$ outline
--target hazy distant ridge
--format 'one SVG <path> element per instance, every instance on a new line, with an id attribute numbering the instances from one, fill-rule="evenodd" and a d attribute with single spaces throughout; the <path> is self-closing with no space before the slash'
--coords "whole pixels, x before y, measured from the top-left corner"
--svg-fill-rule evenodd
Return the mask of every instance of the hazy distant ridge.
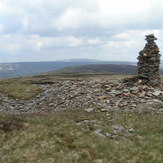
<path id="1" fill-rule="evenodd" d="M 119 64 L 121 65 L 115 64 L 92 64 L 88 65 L 74 66 L 72 66 L 64 68 L 54 71 L 54 72 L 61 73 L 81 72 L 110 72 L 114 73 L 129 74 L 136 74 L 137 72 L 137 67 L 135 66 L 129 65 L 125 65 Z"/>
<path id="2" fill-rule="evenodd" d="M 62 61 L 44 62 L 30 62 L 12 63 L 1 63 L 0 66 L 0 78 L 8 78 L 22 76 L 31 75 L 36 74 L 43 73 L 59 69 L 66 67 L 72 66 L 87 65 L 92 64 L 118 64 L 133 65 L 137 63 L 131 62 L 125 62 L 107 61 L 101 61 L 95 60 L 83 59 L 81 60 L 70 60 Z"/>

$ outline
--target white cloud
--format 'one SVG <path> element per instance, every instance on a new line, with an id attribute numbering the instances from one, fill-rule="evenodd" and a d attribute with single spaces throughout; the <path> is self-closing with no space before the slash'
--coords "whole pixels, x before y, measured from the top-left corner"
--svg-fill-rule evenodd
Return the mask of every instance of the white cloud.
<path id="1" fill-rule="evenodd" d="M 144 12 L 148 10 L 149 6 L 148 0 L 135 0 L 137 1 L 126 0 L 120 1 L 122 0 L 104 0 L 100 1 L 97 2 L 99 2 L 100 10 L 103 14 L 108 16 L 109 15 L 113 15 L 126 14 L 130 14 L 130 15 Z"/>
<path id="2" fill-rule="evenodd" d="M 10 52 L 18 50 L 31 50 L 38 51 L 42 50 L 51 49 L 59 48 L 61 49 L 67 47 L 69 48 L 83 46 L 81 45 L 87 44 L 87 40 L 85 40 L 82 38 L 78 38 L 73 36 L 57 37 L 42 37 L 38 35 L 25 35 L 25 36 L 15 34 L 17 35 L 1 35 L 0 40 L 0 48 L 7 52 Z"/>
<path id="3" fill-rule="evenodd" d="M 4 27 L 1 23 L 0 25 L 0 34 L 3 33 L 4 29 Z"/>
<path id="4" fill-rule="evenodd" d="M 29 18 L 28 17 L 24 17 L 24 19 L 22 21 L 22 25 L 24 30 L 27 30 L 29 28 L 30 22 Z"/>
<path id="5" fill-rule="evenodd" d="M 14 52 L 18 51 L 21 47 L 21 45 L 19 44 L 8 44 L 6 47 L 6 51 L 10 52 Z"/>
<path id="6" fill-rule="evenodd" d="M 74 37 L 75 36 L 55 37 L 42 37 L 38 35 L 31 35 L 30 37 L 29 35 L 28 41 L 29 45 L 33 46 L 35 49 L 39 50 L 45 48 L 53 48 L 51 49 L 59 48 L 70 47 L 74 47 L 82 45 L 82 39 Z"/>
<path id="7" fill-rule="evenodd" d="M 124 33 L 118 33 L 112 37 L 115 39 L 120 40 L 129 40 L 130 38 L 129 33 L 128 35 L 128 31 L 127 33 L 123 32 Z"/>
<path id="8" fill-rule="evenodd" d="M 21 45 L 19 44 L 11 43 L 7 43 L 9 44 L 2 44 L 0 45 L 0 49 L 6 52 L 11 54 L 11 55 L 16 53 L 17 52 L 21 49 Z M 2 55 L 3 55 L 3 54 L 2 53 Z"/>
<path id="9" fill-rule="evenodd" d="M 101 43 L 101 40 L 98 38 L 92 38 L 94 39 L 89 39 L 88 38 L 87 43 L 92 45 L 96 45 Z"/>
<path id="10" fill-rule="evenodd" d="M 38 8 L 42 7 L 44 1 L 42 0 L 25 0 L 24 2 L 26 5 L 30 5 L 32 7 L 38 7 Z"/>
<path id="11" fill-rule="evenodd" d="M 95 2 L 93 6 L 91 7 L 86 5 L 87 3 L 81 6 L 81 1 L 79 1 L 70 7 L 57 19 L 56 24 L 57 25 L 59 29 L 66 29 L 79 28 L 83 26 L 88 26 L 97 25 L 101 27 L 114 27 L 118 25 L 126 25 L 138 22 L 140 22 L 148 20 L 148 12 L 150 9 L 150 7 L 147 0 L 142 1 L 142 0 L 133 1 L 129 0 L 122 0 L 124 1 L 118 0 L 96 0 L 92 2 Z M 90 3 L 89 1 L 88 4 Z M 93 8 L 94 10 L 91 9 Z"/>
<path id="12" fill-rule="evenodd" d="M 163 4 L 163 0 L 134 0 L 136 1 L 128 0 L 92 0 L 91 1 L 85 0 L 50 0 L 46 1 L 44 0 L 0 0 L 0 15 L 1 19 L 0 24 L 0 49 L 11 54 L 12 52 L 21 54 L 24 58 L 33 57 L 36 61 L 44 53 L 53 59 L 53 56 L 64 58 L 77 56 L 82 58 L 87 55 L 96 58 L 116 59 L 120 60 L 127 56 L 128 59 L 136 60 L 139 51 L 145 45 L 144 35 L 151 33 L 154 33 L 158 39 L 158 44 L 161 50 L 163 47 L 163 25 L 162 18 L 163 12 L 162 8 Z M 1 54 L 0 55 L 0 60 L 4 60 Z M 34 58 L 34 55 L 39 56 Z"/>
<path id="13" fill-rule="evenodd" d="M 9 12 L 9 8 L 10 9 L 5 2 L 1 0 L 0 3 L 0 14 L 3 14 Z"/>
<path id="14" fill-rule="evenodd" d="M 80 26 L 81 20 L 79 19 L 80 15 L 80 12 L 78 10 L 74 9 L 69 9 L 67 10 L 66 10 L 64 14 L 55 22 L 56 27 L 60 30 L 63 30 L 67 28 L 73 28 L 71 29 L 75 28 L 78 28 Z"/>

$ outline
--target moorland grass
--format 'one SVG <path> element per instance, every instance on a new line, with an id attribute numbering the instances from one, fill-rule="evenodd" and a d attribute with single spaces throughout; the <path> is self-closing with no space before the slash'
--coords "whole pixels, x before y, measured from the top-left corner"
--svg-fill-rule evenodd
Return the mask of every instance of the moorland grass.
<path id="1" fill-rule="evenodd" d="M 27 84 L 12 82 L 14 83 L 8 83 L 0 84 L 0 92 L 7 95 L 8 96 L 13 98 L 16 99 L 28 100 L 35 97 L 36 96 L 41 92 L 42 92 L 42 88 L 38 86 L 29 84 Z"/>
<path id="2" fill-rule="evenodd" d="M 58 163 L 58 162 L 65 163 L 115 163 L 119 162 L 132 163 L 161 163 L 163 159 L 162 152 L 163 154 L 163 125 L 162 127 L 163 118 L 161 114 L 141 113 L 135 113 L 114 112 L 107 115 L 103 113 L 87 113 L 81 109 L 53 113 L 27 116 L 0 115 L 0 162 L 11 163 Z M 137 133 L 136 137 L 128 138 L 119 135 L 113 139 L 100 137 L 94 134 L 95 128 L 89 128 L 83 125 L 79 126 L 76 124 L 80 122 L 82 123 L 85 120 L 97 120 L 97 127 L 102 129 L 102 131 L 111 132 L 111 125 L 120 125 L 127 129 L 132 127 Z M 5 126 L 5 122 L 9 122 L 5 129 L 1 126 Z M 7 131 L 7 127 L 11 129 Z"/>

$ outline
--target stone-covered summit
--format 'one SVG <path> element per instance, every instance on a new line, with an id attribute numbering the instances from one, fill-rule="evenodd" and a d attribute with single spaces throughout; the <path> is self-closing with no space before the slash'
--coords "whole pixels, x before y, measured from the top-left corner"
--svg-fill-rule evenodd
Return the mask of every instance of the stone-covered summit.
<path id="1" fill-rule="evenodd" d="M 147 42 L 144 48 L 144 49 L 139 52 L 138 61 L 138 79 L 141 84 L 147 84 L 153 86 L 159 86 L 161 82 L 160 76 L 159 73 L 160 58 L 161 56 L 159 53 L 159 49 L 156 43 L 154 41 L 158 39 L 153 35 L 155 34 L 150 34 L 145 36 L 146 37 L 145 39 Z"/>

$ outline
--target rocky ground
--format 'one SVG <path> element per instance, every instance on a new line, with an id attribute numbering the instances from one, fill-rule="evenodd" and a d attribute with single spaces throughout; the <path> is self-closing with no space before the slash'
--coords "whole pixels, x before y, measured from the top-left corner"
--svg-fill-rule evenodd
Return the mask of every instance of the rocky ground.
<path id="1" fill-rule="evenodd" d="M 163 113 L 163 108 L 152 107 L 155 104 L 160 104 L 160 106 L 163 106 L 163 87 L 154 88 L 146 85 L 140 85 L 136 83 L 125 84 L 121 81 L 111 82 L 106 79 L 99 79 L 73 79 L 62 81 L 57 81 L 52 84 L 44 84 L 40 85 L 43 89 L 42 93 L 41 93 L 36 97 L 30 100 L 26 100 L 14 99 L 7 96 L 3 94 L 0 94 L 0 112 L 5 112 L 15 114 L 26 114 L 43 112 L 58 111 L 67 109 L 82 108 L 86 110 L 86 112 L 96 111 L 97 112 L 110 112 L 116 110 L 121 110 L 130 111 L 137 110 L 141 111 L 146 109 L 153 112 L 158 113 Z"/>

